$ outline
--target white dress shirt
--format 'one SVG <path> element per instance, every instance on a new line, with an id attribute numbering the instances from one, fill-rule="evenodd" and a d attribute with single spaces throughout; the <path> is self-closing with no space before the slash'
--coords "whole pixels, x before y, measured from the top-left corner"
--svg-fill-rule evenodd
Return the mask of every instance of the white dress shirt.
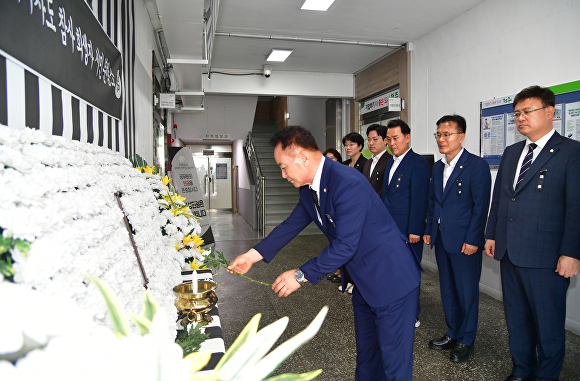
<path id="1" fill-rule="evenodd" d="M 372 160 L 370 168 L 369 177 L 370 178 L 372 178 L 373 174 L 373 171 L 376 165 L 382 156 L 386 151 L 386 149 L 380 153 L 376 155 L 373 155 L 371 159 Z"/>
<path id="2" fill-rule="evenodd" d="M 393 175 L 403 159 L 408 152 L 409 152 L 410 148 L 408 148 L 402 155 L 398 156 L 399 157 L 393 155 L 393 163 L 390 170 L 389 174 L 388 183 L 390 185 L 391 180 L 393 176 Z"/>
<path id="3" fill-rule="evenodd" d="M 552 130 L 542 137 L 535 142 L 534 142 L 537 146 L 533 152 L 532 163 L 537 157 L 543 148 L 549 140 L 553 135 L 555 131 L 553 128 Z M 518 162 L 516 174 L 513 183 L 513 189 L 515 189 L 523 161 L 529 150 L 529 145 L 533 142 L 527 137 L 526 143 L 523 149 Z"/>
<path id="4" fill-rule="evenodd" d="M 316 172 L 312 183 L 310 186 L 310 188 L 316 191 L 319 202 L 320 204 L 320 186 L 322 170 L 324 165 L 325 160 L 324 156 L 323 156 L 318 167 Z M 318 212 L 318 209 L 315 207 L 318 218 L 320 223 L 323 224 L 321 217 Z"/>
<path id="5" fill-rule="evenodd" d="M 447 163 L 447 159 L 446 155 L 443 156 L 441 160 L 445 166 L 444 168 L 443 175 L 443 191 L 445 190 L 446 184 L 457 163 L 459 158 L 460 158 L 464 151 L 463 147 L 460 152 L 454 157 L 450 163 Z"/>

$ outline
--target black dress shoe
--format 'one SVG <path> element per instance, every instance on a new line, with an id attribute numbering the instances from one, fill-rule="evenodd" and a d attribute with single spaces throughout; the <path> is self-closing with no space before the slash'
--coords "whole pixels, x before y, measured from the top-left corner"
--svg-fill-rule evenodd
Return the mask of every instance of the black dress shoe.
<path id="1" fill-rule="evenodd" d="M 511 375 L 507 377 L 504 381 L 527 381 L 527 379 L 524 379 L 516 376 L 512 374 Z"/>
<path id="2" fill-rule="evenodd" d="M 450 337 L 446 335 L 441 338 L 437 339 L 434 339 L 429 342 L 429 348 L 439 350 L 450 349 L 454 348 L 458 340 L 450 338 Z"/>
<path id="3" fill-rule="evenodd" d="M 473 350 L 473 346 L 468 346 L 458 341 L 450 356 L 450 360 L 453 362 L 458 363 L 464 362 L 468 360 Z"/>

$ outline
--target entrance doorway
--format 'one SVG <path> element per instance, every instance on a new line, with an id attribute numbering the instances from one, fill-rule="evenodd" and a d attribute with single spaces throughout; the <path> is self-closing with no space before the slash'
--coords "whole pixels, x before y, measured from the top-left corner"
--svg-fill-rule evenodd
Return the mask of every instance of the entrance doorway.
<path id="1" fill-rule="evenodd" d="M 193 158 L 200 185 L 204 192 L 204 203 L 207 209 L 232 209 L 232 145 L 188 145 L 193 154 Z"/>

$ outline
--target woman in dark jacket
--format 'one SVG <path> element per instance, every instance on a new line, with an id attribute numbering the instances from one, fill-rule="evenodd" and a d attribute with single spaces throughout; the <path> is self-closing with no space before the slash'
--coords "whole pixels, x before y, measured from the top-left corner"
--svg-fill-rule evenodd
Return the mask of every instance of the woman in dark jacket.
<path id="1" fill-rule="evenodd" d="M 362 154 L 361 152 L 364 147 L 364 141 L 363 137 L 359 134 L 355 132 L 351 132 L 343 137 L 342 142 L 345 148 L 346 153 L 350 158 L 342 163 L 348 165 L 356 169 L 362 173 L 364 165 L 367 160 Z"/>

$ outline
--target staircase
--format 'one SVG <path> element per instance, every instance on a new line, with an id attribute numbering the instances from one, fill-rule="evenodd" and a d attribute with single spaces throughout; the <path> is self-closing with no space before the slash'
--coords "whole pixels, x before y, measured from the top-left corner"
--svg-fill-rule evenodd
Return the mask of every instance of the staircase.
<path id="1" fill-rule="evenodd" d="M 252 138 L 256 155 L 259 163 L 262 174 L 265 178 L 265 235 L 269 234 L 272 230 L 288 217 L 298 202 L 299 198 L 299 192 L 294 186 L 281 176 L 281 171 L 274 159 L 274 148 L 269 144 L 269 140 L 278 130 L 275 122 L 255 121 L 252 130 Z M 313 222 L 299 234 L 321 234 L 321 232 L 315 224 Z"/>

